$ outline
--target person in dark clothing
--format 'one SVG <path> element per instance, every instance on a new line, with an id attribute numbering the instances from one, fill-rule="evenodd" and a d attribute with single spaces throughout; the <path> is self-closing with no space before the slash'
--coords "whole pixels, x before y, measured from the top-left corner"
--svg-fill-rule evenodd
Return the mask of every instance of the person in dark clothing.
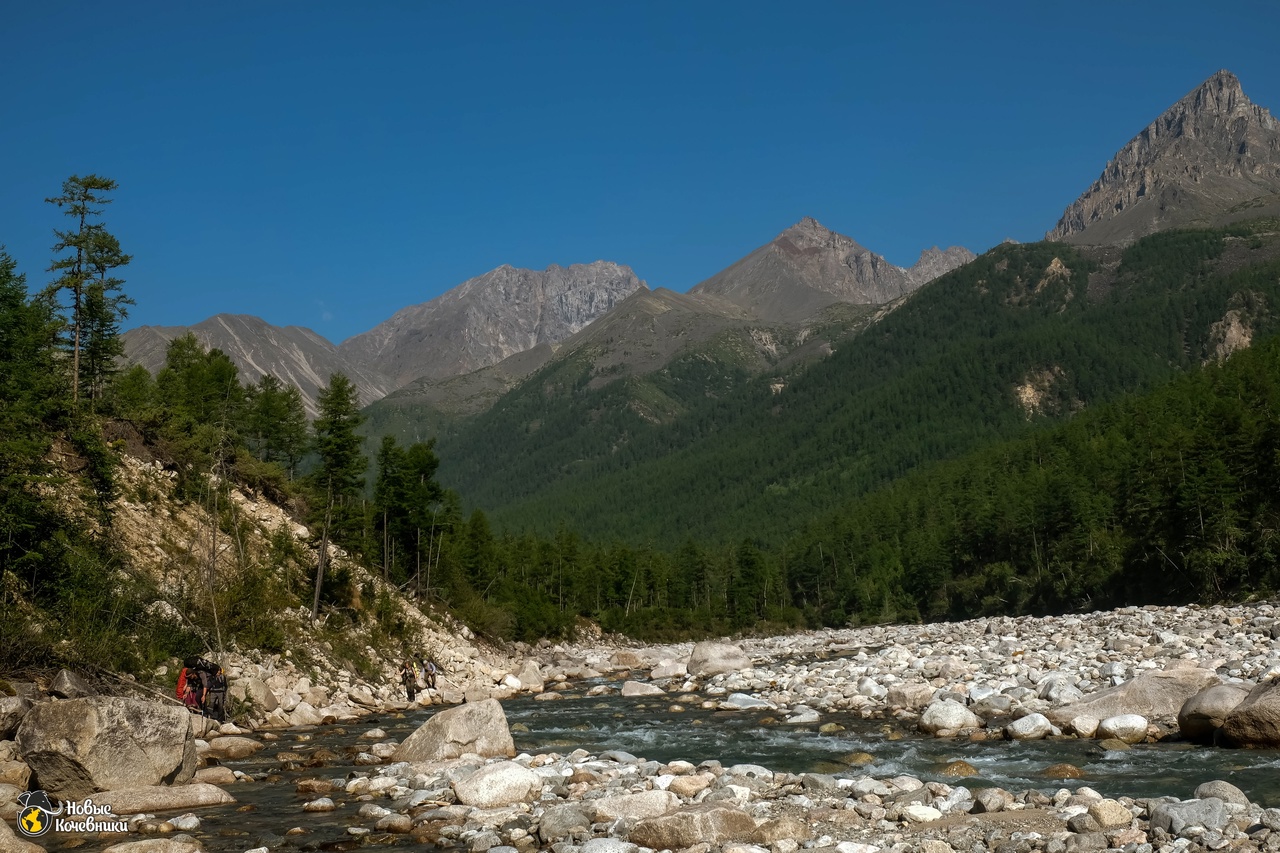
<path id="1" fill-rule="evenodd" d="M 224 670 L 219 666 L 216 671 L 210 676 L 205 701 L 205 714 L 221 723 L 226 721 L 226 702 L 228 683 Z"/>
<path id="2" fill-rule="evenodd" d="M 417 679 L 414 667 L 410 660 L 405 660 L 402 665 L 400 671 L 400 677 L 406 689 L 408 701 L 412 702 L 416 700 L 417 684 Z"/>

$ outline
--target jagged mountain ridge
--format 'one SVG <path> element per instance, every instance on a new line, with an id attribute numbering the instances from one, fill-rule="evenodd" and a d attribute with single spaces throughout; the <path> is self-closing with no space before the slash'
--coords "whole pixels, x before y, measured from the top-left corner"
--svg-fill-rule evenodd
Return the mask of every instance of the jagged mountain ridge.
<path id="1" fill-rule="evenodd" d="M 142 365 L 154 373 L 164 367 L 168 342 L 189 332 L 208 348 L 221 350 L 238 366 L 243 381 L 254 382 L 267 373 L 300 389 L 309 416 L 315 416 L 317 394 L 334 373 L 343 373 L 356 384 L 363 406 L 384 397 L 393 387 L 386 377 L 365 365 L 347 358 L 329 341 L 310 329 L 298 326 L 278 327 L 254 316 L 239 314 L 219 314 L 191 326 L 142 326 L 124 333 L 125 358 L 128 362 Z"/>
<path id="2" fill-rule="evenodd" d="M 905 296 L 923 284 L 973 259 L 975 255 L 964 247 L 925 250 L 916 264 L 909 268 L 898 267 L 849 238 L 826 228 L 809 216 L 727 268 L 692 288 L 690 295 L 714 296 L 749 310 L 757 319 L 767 322 L 802 322 L 836 301 L 864 305 L 883 304 Z"/>
<path id="3" fill-rule="evenodd" d="M 510 356 L 542 344 L 554 344 L 585 327 L 644 284 L 629 267 L 605 260 L 565 267 L 553 265 L 540 272 L 505 265 L 466 282 L 431 301 L 402 309 L 385 322 L 345 341 L 338 348 L 345 357 L 388 376 L 397 388 L 422 378 L 439 379 L 466 373 L 498 363 Z"/>
<path id="4" fill-rule="evenodd" d="M 1081 243 L 1125 245 L 1158 230 L 1195 225 L 1217 225 L 1236 219 L 1280 212 L 1280 125 L 1268 110 L 1249 101 L 1235 75 L 1223 69 L 1174 104 L 1125 145 L 1110 161 L 1099 178 L 1066 210 L 1057 225 L 1046 234 L 1046 239 Z"/>

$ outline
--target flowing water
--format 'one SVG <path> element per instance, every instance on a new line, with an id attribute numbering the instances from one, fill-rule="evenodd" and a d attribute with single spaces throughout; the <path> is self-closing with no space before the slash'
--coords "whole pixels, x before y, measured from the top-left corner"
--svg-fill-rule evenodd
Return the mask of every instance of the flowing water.
<path id="1" fill-rule="evenodd" d="M 1123 752 L 1103 752 L 1094 741 L 1073 739 L 1026 742 L 941 740 L 911 735 L 893 740 L 885 723 L 829 713 L 822 721 L 841 723 L 847 731 L 820 735 L 814 726 L 792 727 L 767 722 L 768 711 L 718 712 L 688 706 L 684 712 L 671 712 L 672 697 L 589 697 L 578 694 L 560 701 L 509 700 L 502 703 L 519 751 L 569 753 L 580 747 L 594 754 L 620 749 L 646 759 L 760 764 L 775 770 L 884 778 L 902 774 L 972 788 L 999 786 L 1016 792 L 1035 788 L 1046 793 L 1087 785 L 1108 796 L 1189 798 L 1200 782 L 1224 778 L 1244 790 L 1254 802 L 1269 807 L 1280 807 L 1280 751 L 1240 751 L 1172 744 L 1139 745 Z M 341 806 L 332 813 L 303 813 L 301 803 L 314 797 L 294 793 L 299 778 L 338 778 L 372 769 L 351 764 L 355 751 L 372 743 L 358 735 L 376 726 L 401 741 L 435 712 L 421 711 L 409 714 L 372 717 L 341 726 L 286 732 L 251 759 L 224 762 L 258 780 L 228 787 L 238 805 L 196 810 L 203 824 L 194 834 L 211 852 L 242 851 L 261 846 L 333 850 L 360 847 L 362 842 L 346 833 L 347 826 L 374 824 L 355 815 L 361 803 L 339 792 L 332 796 Z M 343 757 L 322 768 L 282 769 L 275 755 L 286 750 L 306 755 L 323 747 Z M 51 850 L 99 850 L 120 840 L 55 837 L 51 834 L 40 841 Z M 1083 771 L 1080 780 L 1047 779 L 1040 772 L 1057 763 L 1070 763 Z M 974 766 L 980 775 L 963 778 L 942 776 L 942 767 L 958 758 Z M 842 757 L 862 752 L 875 758 L 869 765 L 851 767 L 839 762 Z M 413 844 L 406 836 L 376 839 L 397 847 Z M 283 837 L 292 826 L 306 828 L 305 835 Z"/>

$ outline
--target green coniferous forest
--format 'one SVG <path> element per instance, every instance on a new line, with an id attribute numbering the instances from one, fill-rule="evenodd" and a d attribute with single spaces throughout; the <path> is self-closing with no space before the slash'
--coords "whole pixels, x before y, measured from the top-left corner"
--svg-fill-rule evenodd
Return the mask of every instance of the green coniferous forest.
<path id="1" fill-rule="evenodd" d="M 343 571 L 284 537 L 261 565 L 244 566 L 234 582 L 168 592 L 136 569 L 110 533 L 123 436 L 139 440 L 173 472 L 177 500 L 204 505 L 223 535 L 238 535 L 227 491 L 233 483 L 278 500 L 309 526 L 314 545 L 333 542 L 425 608 L 447 608 L 489 638 L 526 640 L 567 634 L 582 616 L 635 636 L 669 638 L 791 627 L 1090 609 L 1123 603 L 1230 599 L 1277 587 L 1280 456 L 1280 339 L 1273 335 L 1280 277 L 1273 223 L 1157 235 L 1113 256 L 1051 244 L 1001 247 L 931 286 L 815 366 L 793 376 L 782 394 L 707 361 L 678 364 L 659 379 L 690 415 L 644 430 L 604 404 L 617 389 L 565 388 L 567 416 L 536 399 L 545 386 L 531 385 L 449 443 L 381 441 L 369 460 L 360 446 L 356 388 L 341 374 L 329 378 L 315 423 L 307 424 L 299 394 L 270 377 L 246 384 L 229 358 L 188 336 L 174 340 L 159 374 L 76 353 L 111 352 L 125 305 L 123 280 L 111 278 L 110 300 L 85 301 L 124 256 L 93 214 L 81 254 L 47 290 L 32 293 L 14 258 L 0 258 L 0 670 L 62 661 L 134 672 L 217 641 L 275 650 L 288 643 L 274 615 L 283 607 L 307 609 L 334 628 L 372 621 L 395 643 L 391 612 Z M 508 493 L 538 494 L 543 517 L 526 528 L 491 522 L 480 497 L 446 488 L 445 471 L 474 466 L 478 448 L 511 465 Z M 535 411 L 569 431 L 582 411 L 598 411 L 616 439 L 567 459 L 568 445 L 540 451 L 502 431 Z M 181 624 L 153 618 L 161 598 L 184 613 Z M 114 182 L 82 180 L 96 193 L 115 189 Z M 1021 384 L 1035 405 L 1015 402 Z"/>
<path id="2" fill-rule="evenodd" d="M 656 544 L 687 535 L 706 542 L 733 543 L 745 530 L 776 547 L 815 513 L 827 512 L 928 462 L 945 459 L 1129 393 L 1144 391 L 1212 357 L 1221 343 L 1221 321 L 1232 311 L 1261 338 L 1273 330 L 1280 291 L 1274 221 L 1223 229 L 1156 234 L 1123 251 L 1047 243 L 1002 246 L 926 286 L 882 320 L 839 344 L 831 358 L 782 377 L 787 386 L 776 394 L 777 376 L 748 377 L 701 354 L 680 360 L 659 373 L 593 389 L 586 366 L 554 362 L 482 415 L 440 435 L 441 479 L 487 510 L 505 527 L 549 531 L 562 522 L 588 536 Z M 656 392 L 675 402 L 676 416 L 657 422 L 640 414 L 637 397 Z"/>

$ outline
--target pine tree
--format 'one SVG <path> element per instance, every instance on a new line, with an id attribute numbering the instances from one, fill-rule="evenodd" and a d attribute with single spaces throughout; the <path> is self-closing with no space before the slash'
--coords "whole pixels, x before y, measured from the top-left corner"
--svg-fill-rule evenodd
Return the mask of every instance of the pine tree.
<path id="1" fill-rule="evenodd" d="M 65 253 L 51 264 L 49 271 L 59 274 L 46 291 L 54 301 L 64 296 L 68 299 L 66 324 L 69 334 L 68 344 L 72 354 L 72 401 L 78 404 L 82 377 L 82 354 L 91 342 L 93 358 L 85 363 L 93 366 L 87 377 L 89 385 L 99 387 L 115 358 L 108 355 L 114 346 L 118 346 L 119 322 L 131 301 L 120 292 L 124 281 L 111 275 L 112 271 L 128 264 L 132 258 L 120 250 L 119 242 L 95 218 L 101 214 L 101 206 L 111 202 L 105 195 L 117 189 L 116 181 L 93 174 L 83 177 L 73 175 L 63 183 L 61 196 L 45 199 L 50 203 L 66 208 L 64 212 L 76 222 L 73 230 L 55 230 L 54 254 Z"/>
<path id="2" fill-rule="evenodd" d="M 322 532 L 311 617 L 313 621 L 317 618 L 331 537 L 349 542 L 353 524 L 359 522 L 353 509 L 362 489 L 366 460 L 361 450 L 362 441 L 355 431 L 364 419 L 359 411 L 356 387 L 341 373 L 331 375 L 329 384 L 319 392 L 319 415 L 314 425 L 315 449 L 320 459 L 320 466 L 314 476 L 314 482 L 323 503 Z"/>

